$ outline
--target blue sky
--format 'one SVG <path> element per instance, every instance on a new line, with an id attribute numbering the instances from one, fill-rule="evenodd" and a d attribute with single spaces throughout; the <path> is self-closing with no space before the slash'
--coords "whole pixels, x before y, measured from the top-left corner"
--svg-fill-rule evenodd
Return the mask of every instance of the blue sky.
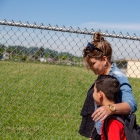
<path id="1" fill-rule="evenodd" d="M 99 30 L 99 29 L 103 32 L 107 30 L 111 33 L 113 30 L 116 33 L 122 32 L 123 34 L 130 33 L 132 36 L 135 32 L 137 36 L 140 36 L 140 15 L 139 17 L 140 11 L 140 1 L 138 0 L 115 0 L 117 1 L 109 0 L 55 0 L 0 0 L 0 20 L 6 19 L 8 21 L 15 20 L 13 21 L 18 22 L 20 20 L 22 22 L 27 22 L 32 23 L 36 22 L 38 24 L 42 23 L 45 25 L 51 24 L 53 26 L 57 25 L 61 27 L 63 26 L 68 27 L 72 26 L 74 28 L 80 27 L 82 29 L 86 28 L 89 29 L 94 28 L 92 29 Z"/>

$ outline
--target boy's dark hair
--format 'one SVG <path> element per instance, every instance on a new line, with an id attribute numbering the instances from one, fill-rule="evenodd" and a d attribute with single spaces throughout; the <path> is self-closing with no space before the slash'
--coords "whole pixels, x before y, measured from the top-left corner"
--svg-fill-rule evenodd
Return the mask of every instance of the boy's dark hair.
<path id="1" fill-rule="evenodd" d="M 105 95 L 107 99 L 111 101 L 115 101 L 117 100 L 119 95 L 118 96 L 120 89 L 120 84 L 118 80 L 116 80 L 118 79 L 110 75 L 102 75 L 98 76 L 98 77 L 95 82 L 97 90 L 97 92 L 101 91 L 104 92 Z"/>

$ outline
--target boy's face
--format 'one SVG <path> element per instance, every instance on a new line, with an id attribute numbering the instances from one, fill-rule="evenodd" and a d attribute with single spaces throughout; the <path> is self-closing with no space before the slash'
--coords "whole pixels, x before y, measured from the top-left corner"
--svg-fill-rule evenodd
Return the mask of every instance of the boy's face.
<path id="1" fill-rule="evenodd" d="M 101 99 L 100 101 L 101 97 L 101 93 L 99 92 L 97 92 L 96 84 L 95 83 L 94 88 L 93 97 L 95 102 L 96 102 L 97 105 L 101 105 Z"/>

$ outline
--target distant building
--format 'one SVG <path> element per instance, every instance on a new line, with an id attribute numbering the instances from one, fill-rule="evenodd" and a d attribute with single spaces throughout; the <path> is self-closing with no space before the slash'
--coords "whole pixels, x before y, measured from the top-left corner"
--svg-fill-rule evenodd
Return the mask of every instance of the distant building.
<path id="1" fill-rule="evenodd" d="M 125 67 L 123 68 L 124 67 L 120 68 L 124 73 L 125 73 L 127 77 L 136 78 L 140 78 L 140 59 L 136 59 L 132 58 L 133 59 L 129 58 L 124 58 L 126 59 L 121 59 L 116 61 L 120 61 L 121 64 L 121 61 L 126 61 L 127 62 Z"/>
<path id="2" fill-rule="evenodd" d="M 126 59 L 127 63 L 127 65 L 126 76 L 129 77 L 136 78 L 140 78 L 140 59 Z"/>

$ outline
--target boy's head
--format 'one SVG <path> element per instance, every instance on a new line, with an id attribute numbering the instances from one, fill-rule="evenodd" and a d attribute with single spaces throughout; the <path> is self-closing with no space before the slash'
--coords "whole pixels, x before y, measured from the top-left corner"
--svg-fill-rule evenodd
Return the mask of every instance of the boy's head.
<path id="1" fill-rule="evenodd" d="M 104 98 L 103 99 L 104 95 L 106 99 L 112 102 L 114 102 L 118 99 L 118 95 L 120 90 L 120 84 L 118 80 L 114 77 L 109 75 L 100 75 L 96 80 L 94 86 L 94 90 L 93 97 L 97 105 L 102 105 L 102 102 Z"/>

